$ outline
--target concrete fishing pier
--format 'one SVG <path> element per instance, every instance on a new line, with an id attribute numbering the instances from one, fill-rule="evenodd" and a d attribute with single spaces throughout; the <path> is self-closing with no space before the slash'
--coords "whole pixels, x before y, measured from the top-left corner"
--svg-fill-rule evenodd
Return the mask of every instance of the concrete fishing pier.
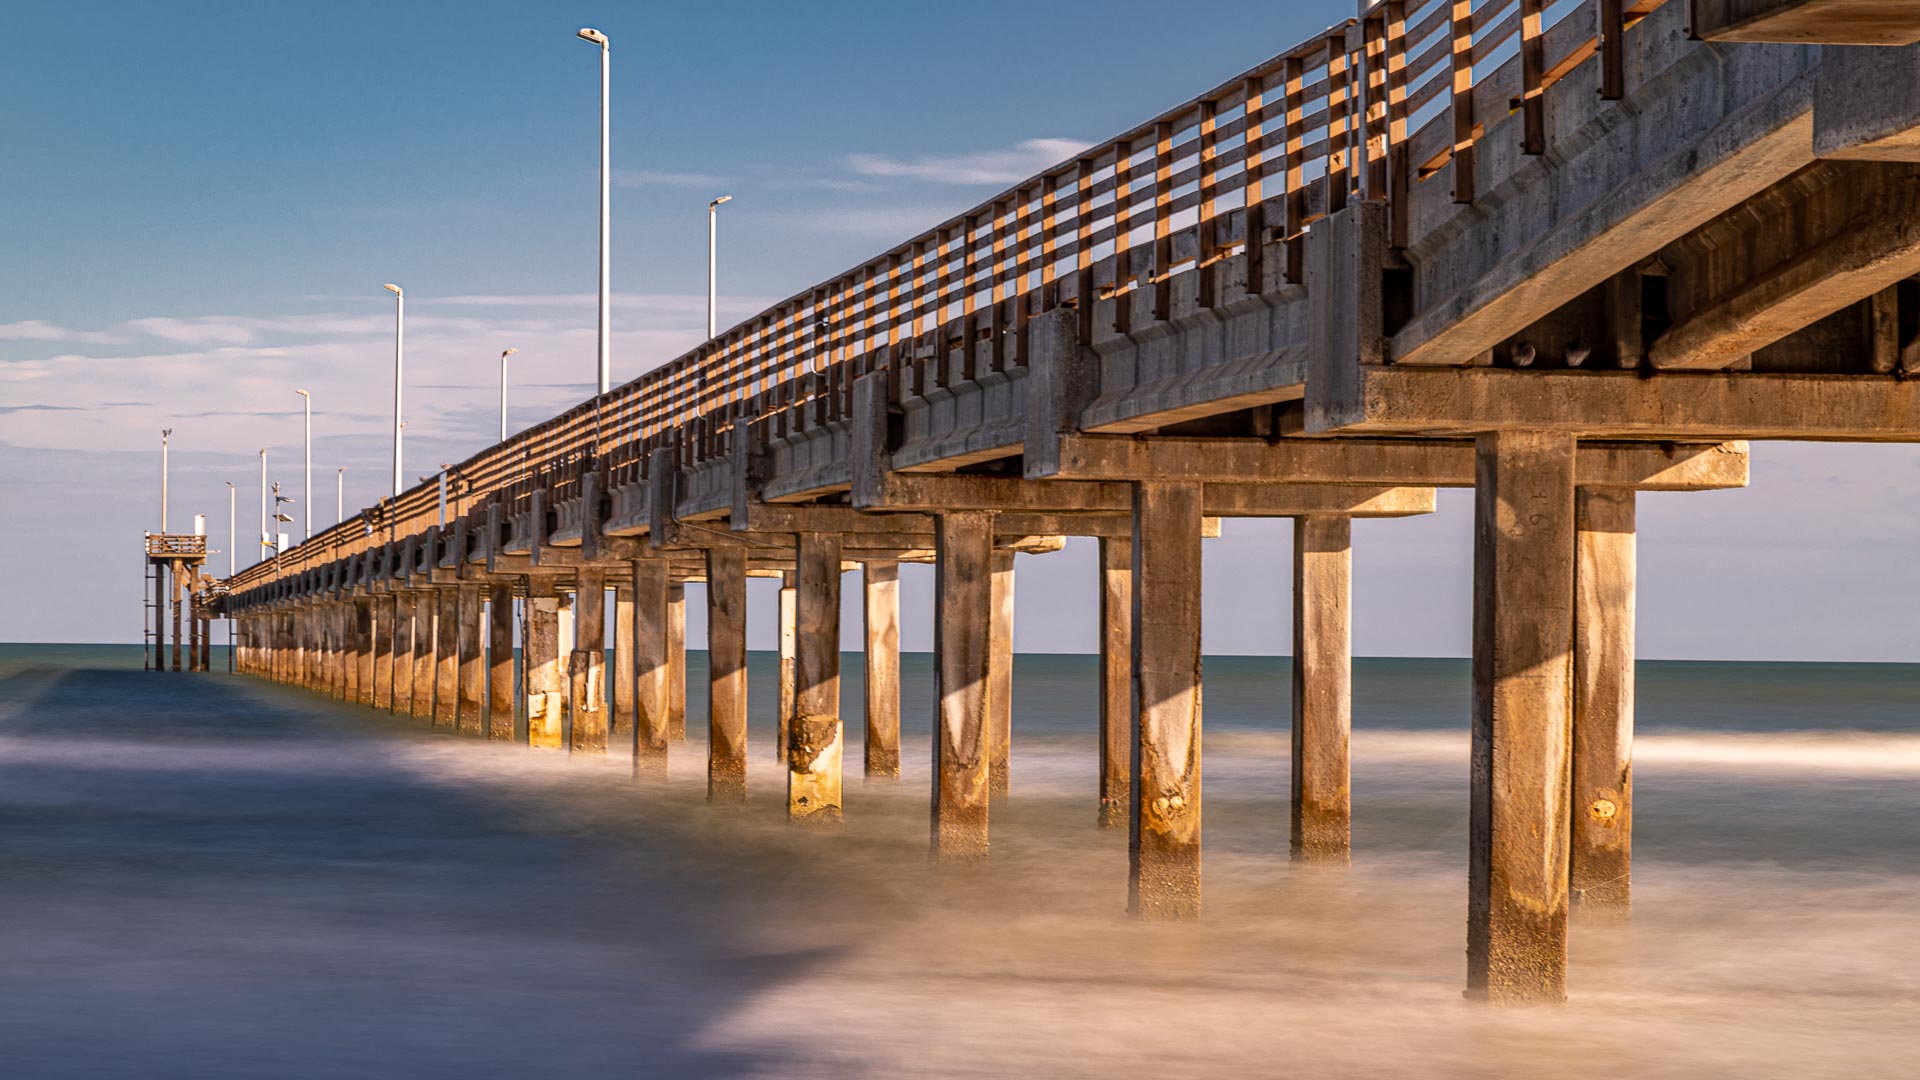
<path id="1" fill-rule="evenodd" d="M 479 737 L 514 739 L 520 713 L 532 746 L 631 755 L 636 783 L 658 782 L 684 728 L 684 582 L 706 582 L 711 665 L 709 793 L 718 802 L 746 797 L 745 579 L 783 578 L 781 740 L 789 815 L 812 824 L 858 813 L 839 713 L 841 582 L 855 570 L 866 598 L 867 776 L 898 775 L 898 564 L 935 564 L 937 692 L 930 848 L 940 860 L 986 857 L 992 799 L 1009 789 L 1012 553 L 1056 550 L 1067 536 L 1097 537 L 1101 551 L 1099 783 L 1087 792 L 1089 823 L 1130 828 L 1130 906 L 1149 918 L 1201 912 L 1201 560 L 1212 523 L 1237 516 L 1295 520 L 1292 853 L 1296 860 L 1348 859 L 1351 519 L 1429 513 L 1439 486 L 1476 491 L 1468 992 L 1499 1003 L 1563 999 L 1569 911 L 1630 903 L 1635 493 L 1744 486 L 1750 440 L 1920 441 L 1920 155 L 1920 12 L 1905 4 L 1825 0 L 1584 0 L 1546 20 L 1547 0 L 1389 0 L 731 329 L 697 349 L 447 469 L 444 484 L 416 486 L 222 582 L 180 569 L 200 643 L 209 617 L 236 619 L 239 668 Z M 151 536 L 148 557 L 180 563 L 173 537 Z M 516 624 L 526 671 L 515 685 Z"/>

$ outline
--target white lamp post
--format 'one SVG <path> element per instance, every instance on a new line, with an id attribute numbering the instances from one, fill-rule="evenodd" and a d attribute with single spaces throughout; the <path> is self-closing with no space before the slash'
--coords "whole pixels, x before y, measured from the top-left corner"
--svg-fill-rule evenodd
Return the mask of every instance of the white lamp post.
<path id="1" fill-rule="evenodd" d="M 229 580 L 235 575 L 236 569 L 237 534 L 237 487 L 232 481 L 226 481 L 230 495 L 230 516 L 228 549 L 229 559 Z M 233 669 L 234 658 L 233 625 L 231 612 L 227 618 L 227 636 L 229 648 L 229 672 Z"/>
<path id="2" fill-rule="evenodd" d="M 506 441 L 507 435 L 507 358 L 518 352 L 517 348 L 507 348 L 500 355 L 500 415 L 499 438 L 501 442 Z"/>
<path id="3" fill-rule="evenodd" d="M 302 516 L 305 539 L 311 539 L 311 506 L 312 502 L 311 485 L 311 398 L 308 390 L 296 389 L 296 393 L 303 398 L 303 439 L 305 455 L 304 462 L 304 478 L 303 499 L 305 503 Z"/>
<path id="4" fill-rule="evenodd" d="M 404 291 L 398 284 L 386 283 L 382 287 L 396 296 L 396 314 L 394 359 L 395 363 L 394 386 L 393 431 L 392 494 L 395 499 L 403 491 L 401 451 L 403 353 L 404 305 Z"/>
<path id="5" fill-rule="evenodd" d="M 336 526 L 344 521 L 344 473 L 347 467 L 340 467 L 337 472 L 336 503 Z"/>
<path id="6" fill-rule="evenodd" d="M 260 548 L 265 549 L 271 546 L 268 529 L 268 511 L 267 450 L 263 448 L 259 451 L 261 494 L 260 517 Z M 265 558 L 264 553 L 261 558 Z"/>
<path id="7" fill-rule="evenodd" d="M 708 287 L 708 339 L 712 340 L 717 335 L 717 279 L 716 258 L 717 236 L 717 208 L 733 198 L 729 195 L 723 195 L 709 202 L 708 211 L 709 216 Z"/>
<path id="8" fill-rule="evenodd" d="M 602 60 L 600 207 L 600 240 L 598 315 L 598 394 L 603 395 L 610 390 L 610 133 L 609 120 L 610 98 L 610 42 L 605 34 L 594 28 L 581 28 L 577 37 L 599 46 Z"/>
<path id="9" fill-rule="evenodd" d="M 163 429 L 162 436 L 162 465 L 161 534 L 167 534 L 169 490 L 169 440 L 172 429 Z"/>
<path id="10" fill-rule="evenodd" d="M 237 514 L 237 487 L 232 481 L 226 481 L 230 494 L 230 519 L 228 553 L 229 557 L 229 579 L 236 573 L 236 565 L 235 561 L 237 542 L 237 532 L 236 528 Z"/>

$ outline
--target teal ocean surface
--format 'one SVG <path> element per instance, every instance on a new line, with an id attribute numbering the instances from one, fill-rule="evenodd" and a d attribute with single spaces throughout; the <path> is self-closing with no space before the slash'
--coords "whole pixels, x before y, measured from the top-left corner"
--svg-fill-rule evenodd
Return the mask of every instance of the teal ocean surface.
<path id="1" fill-rule="evenodd" d="M 926 860 L 931 658 L 903 657 L 903 779 L 862 781 L 860 654 L 843 657 L 848 774 L 845 824 L 826 830 L 788 828 L 771 744 L 774 656 L 752 655 L 751 801 L 743 810 L 705 804 L 703 653 L 689 653 L 688 730 L 665 784 L 637 785 L 619 748 L 603 759 L 486 743 L 252 678 L 144 673 L 139 646 L 0 646 L 0 1074 L 11 1077 L 1046 1076 L 1182 1075 L 1779 1077 L 1912 1075 L 1920 1040 L 1920 665 L 1642 662 L 1638 672 L 1633 918 L 1574 920 L 1568 1006 L 1501 1013 L 1463 1003 L 1469 669 L 1465 660 L 1360 659 L 1354 667 L 1354 864 L 1334 870 L 1287 861 L 1288 662 L 1283 658 L 1210 657 L 1205 665 L 1206 916 L 1191 925 L 1142 924 L 1125 916 L 1126 832 L 1095 828 L 1095 658 L 1022 654 L 1015 665 L 1013 794 L 993 809 L 993 856 L 985 865 L 942 870 Z"/>

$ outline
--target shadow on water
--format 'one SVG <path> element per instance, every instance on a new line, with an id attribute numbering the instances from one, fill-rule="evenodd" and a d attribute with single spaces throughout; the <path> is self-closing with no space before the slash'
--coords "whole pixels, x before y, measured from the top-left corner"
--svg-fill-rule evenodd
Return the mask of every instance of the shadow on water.
<path id="1" fill-rule="evenodd" d="M 666 1076 L 723 1076 L 760 1071 L 753 1053 L 697 1043 L 706 1021 L 819 959 L 806 949 L 764 950 L 726 931 L 736 923 L 667 835 L 620 835 L 618 847 L 576 821 L 549 822 L 480 785 L 447 783 L 406 760 L 425 738 L 393 739 L 395 724 L 293 691 L 219 676 L 42 668 L 19 671 L 0 685 L 0 944 L 0 1035 L 10 1076 L 516 1076 L 630 1072 L 637 1064 Z"/>

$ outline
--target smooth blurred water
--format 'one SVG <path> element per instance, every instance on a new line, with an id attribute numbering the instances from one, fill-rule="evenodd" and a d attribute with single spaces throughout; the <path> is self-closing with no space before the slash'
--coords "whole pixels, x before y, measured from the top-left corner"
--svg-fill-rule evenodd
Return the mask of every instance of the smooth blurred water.
<path id="1" fill-rule="evenodd" d="M 1287 862 L 1287 661 L 1212 657 L 1206 661 L 1207 918 L 1188 926 L 1143 925 L 1125 917 L 1125 832 L 1093 828 L 1095 665 L 1091 657 L 1021 656 L 1016 664 L 1014 798 L 995 807 L 990 864 L 945 872 L 927 864 L 929 658 L 903 658 L 905 778 L 894 784 L 859 779 L 859 654 L 844 657 L 849 775 L 845 825 L 826 831 L 787 828 L 770 744 L 774 657 L 753 655 L 752 803 L 737 813 L 704 804 L 704 657 L 689 654 L 689 729 L 666 786 L 636 787 L 621 755 L 591 759 L 435 734 L 416 723 L 247 678 L 142 673 L 139 647 L 0 645 L 0 1077 L 1049 1076 L 1177 1075 L 1666 1076 L 1911 1076 L 1920 1039 L 1920 665 L 1642 663 L 1636 755 L 1635 913 L 1631 923 L 1576 921 L 1569 1006 L 1504 1013 L 1464 1004 L 1467 664 L 1458 660 L 1362 660 L 1355 664 L 1354 866 L 1328 872 Z"/>

